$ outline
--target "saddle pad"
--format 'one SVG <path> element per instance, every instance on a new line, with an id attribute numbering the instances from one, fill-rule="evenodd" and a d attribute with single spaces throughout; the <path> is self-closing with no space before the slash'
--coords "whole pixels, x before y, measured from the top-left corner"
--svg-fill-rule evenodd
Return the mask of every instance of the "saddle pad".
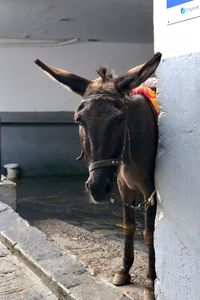
<path id="1" fill-rule="evenodd" d="M 152 104 L 157 114 L 159 115 L 160 111 L 159 110 L 158 103 L 156 97 L 156 92 L 150 88 L 149 87 L 141 86 L 137 88 L 136 88 L 131 91 L 130 95 L 142 94 L 143 95 L 150 101 L 151 101 Z"/>

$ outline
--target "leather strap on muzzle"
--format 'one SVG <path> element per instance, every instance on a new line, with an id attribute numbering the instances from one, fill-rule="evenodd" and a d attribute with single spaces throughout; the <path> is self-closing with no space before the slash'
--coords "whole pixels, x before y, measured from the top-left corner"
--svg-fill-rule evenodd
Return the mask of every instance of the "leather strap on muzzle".
<path id="1" fill-rule="evenodd" d="M 108 160 L 103 160 L 95 162 L 94 161 L 91 165 L 90 163 L 89 170 L 89 172 L 91 172 L 96 169 L 104 167 L 119 167 L 119 166 L 121 162 L 121 160 L 117 159 L 106 159 Z"/>

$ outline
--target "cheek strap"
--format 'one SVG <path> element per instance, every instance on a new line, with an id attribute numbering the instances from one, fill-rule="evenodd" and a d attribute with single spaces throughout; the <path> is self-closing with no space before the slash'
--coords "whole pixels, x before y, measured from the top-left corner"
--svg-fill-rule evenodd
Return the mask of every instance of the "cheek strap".
<path id="1" fill-rule="evenodd" d="M 80 154 L 76 159 L 77 161 L 83 159 L 84 157 L 84 151 L 82 150 Z"/>

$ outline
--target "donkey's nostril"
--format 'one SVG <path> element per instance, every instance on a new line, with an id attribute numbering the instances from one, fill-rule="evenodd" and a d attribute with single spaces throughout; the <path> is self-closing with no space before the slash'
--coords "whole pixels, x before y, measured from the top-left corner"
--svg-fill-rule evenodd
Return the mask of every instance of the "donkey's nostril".
<path id="1" fill-rule="evenodd" d="M 89 184 L 87 180 L 85 183 L 85 185 L 86 187 L 89 192 Z"/>
<path id="2" fill-rule="evenodd" d="M 96 182 L 93 178 L 88 178 L 88 179 L 85 183 L 85 185 L 87 189 L 87 191 L 91 194 L 95 201 L 99 202 L 100 201 L 104 201 L 106 198 L 110 193 L 112 189 L 112 185 L 109 179 L 102 180 L 102 179 Z"/>

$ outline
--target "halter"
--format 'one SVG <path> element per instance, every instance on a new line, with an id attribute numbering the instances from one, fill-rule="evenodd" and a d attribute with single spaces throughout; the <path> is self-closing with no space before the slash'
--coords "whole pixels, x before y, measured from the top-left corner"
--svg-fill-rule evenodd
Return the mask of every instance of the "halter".
<path id="1" fill-rule="evenodd" d="M 130 131 L 128 127 L 126 125 L 124 132 L 124 143 L 121 156 L 120 155 L 120 159 L 116 158 L 112 159 L 108 159 L 104 160 L 96 161 L 90 164 L 88 168 L 90 173 L 94 170 L 105 167 L 118 167 L 117 172 L 115 172 L 115 176 L 117 176 L 122 160 L 126 142 L 126 140 L 130 140 Z M 142 210 L 142 206 L 145 206 L 145 211 L 147 211 L 150 207 L 155 205 L 156 203 L 154 197 L 156 194 L 156 190 L 154 190 L 148 199 L 146 199 L 138 204 L 137 206 L 124 202 L 125 206 L 136 211 L 138 211 Z M 128 100 L 126 96 L 125 97 L 122 101 L 122 97 L 116 95 L 124 104 L 128 104 Z M 108 93 L 106 94 L 95 94 L 94 96 L 98 97 L 103 96 L 111 96 L 113 95 Z M 87 100 L 91 100 L 95 98 L 94 97 L 88 97 Z M 112 203 L 116 200 L 112 199 L 111 199 L 111 203 Z M 146 102 L 151 106 L 149 101 Z M 152 111 L 154 112 L 153 108 Z"/>

